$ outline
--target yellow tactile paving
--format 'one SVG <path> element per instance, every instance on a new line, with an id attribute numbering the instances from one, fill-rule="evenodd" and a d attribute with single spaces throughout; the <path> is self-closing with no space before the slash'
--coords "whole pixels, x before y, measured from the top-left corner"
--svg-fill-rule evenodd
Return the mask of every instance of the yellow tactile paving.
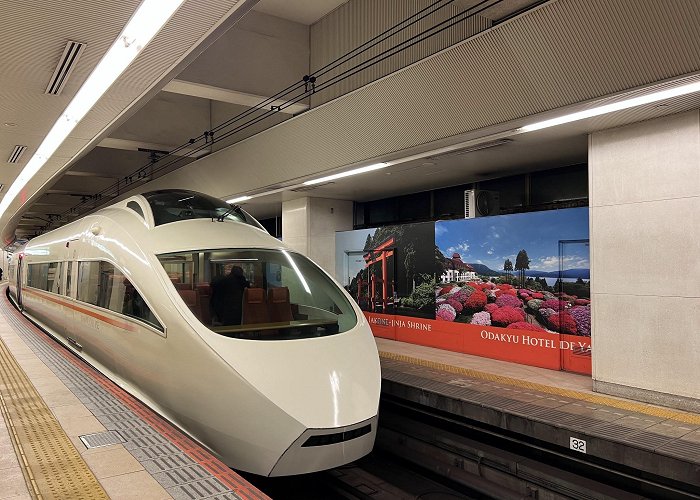
<path id="1" fill-rule="evenodd" d="M 556 395 L 635 412 L 647 415 L 674 420 L 686 423 L 700 425 L 700 415 L 696 414 L 629 401 L 622 400 L 600 395 L 590 394 L 578 391 L 546 385 L 461 367 L 390 352 L 380 351 L 380 357 L 462 375 L 473 378 L 534 390 L 545 393 Z"/>
<path id="2" fill-rule="evenodd" d="M 4 342 L 0 339 L 0 407 L 26 479 L 31 494 L 38 499 L 108 499 L 107 495 L 26 375 L 9 352 Z"/>

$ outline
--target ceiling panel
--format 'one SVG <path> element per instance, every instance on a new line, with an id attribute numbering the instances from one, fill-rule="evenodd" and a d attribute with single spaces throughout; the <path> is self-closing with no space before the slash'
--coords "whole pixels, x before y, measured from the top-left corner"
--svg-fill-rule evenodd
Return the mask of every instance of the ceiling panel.
<path id="1" fill-rule="evenodd" d="M 15 121 L 19 132 L 29 139 L 26 145 L 35 149 L 41 141 L 35 133 L 44 134 L 50 128 L 82 82 L 114 40 L 141 1 L 131 0 L 120 2 L 76 0 L 72 2 L 14 2 L 11 8 L 3 10 L 3 24 L 13 28 L 0 30 L 0 41 L 4 50 L 0 53 L 0 89 L 7 93 L 0 100 L 8 109 L 0 108 L 0 122 Z M 90 142 L 97 141 L 125 111 L 147 95 L 163 78 L 175 75 L 201 42 L 208 44 L 238 18 L 233 12 L 238 8 L 249 9 L 255 0 L 186 0 L 165 26 L 75 129 L 71 137 L 81 139 L 73 142 L 74 150 L 67 142 L 60 153 L 63 158 L 73 158 Z M 69 83 L 60 96 L 44 96 L 44 90 L 68 39 L 88 44 Z M 0 218 L 3 239 L 8 243 L 12 238 L 12 221 L 19 220 L 20 213 L 15 212 L 23 205 L 24 197 L 31 198 L 54 175 L 64 167 L 65 161 L 48 163 Z M 0 138 L 4 131 L 0 126 Z"/>

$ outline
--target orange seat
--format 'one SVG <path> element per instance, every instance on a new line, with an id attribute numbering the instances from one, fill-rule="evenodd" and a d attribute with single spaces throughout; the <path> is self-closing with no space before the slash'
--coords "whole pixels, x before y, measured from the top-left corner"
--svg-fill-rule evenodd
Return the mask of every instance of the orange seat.
<path id="1" fill-rule="evenodd" d="M 196 284 L 196 290 L 199 296 L 199 302 L 202 315 L 200 319 L 206 325 L 211 325 L 212 323 L 210 299 L 211 297 L 211 288 L 209 284 Z"/>
<path id="2" fill-rule="evenodd" d="M 286 287 L 276 287 L 268 289 L 268 306 L 271 322 L 281 322 L 292 321 L 294 318 L 290 303 L 289 289 Z"/>
<path id="3" fill-rule="evenodd" d="M 266 301 L 265 291 L 261 288 L 246 288 L 244 291 L 242 309 L 242 324 L 262 323 L 266 323 L 270 322 L 269 314 Z"/>
<path id="4" fill-rule="evenodd" d="M 200 304 L 199 301 L 199 297 L 196 291 L 192 290 L 184 290 L 178 289 L 178 292 L 182 298 L 185 303 L 195 315 L 198 319 L 202 320 Z"/>

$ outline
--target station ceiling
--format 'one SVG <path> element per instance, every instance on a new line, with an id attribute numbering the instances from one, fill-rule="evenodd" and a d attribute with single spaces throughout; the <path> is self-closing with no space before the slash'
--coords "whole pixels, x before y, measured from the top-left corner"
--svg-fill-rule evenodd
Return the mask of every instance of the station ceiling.
<path id="1" fill-rule="evenodd" d="M 132 183 L 127 177 L 184 143 L 271 96 L 310 72 L 310 27 L 344 5 L 348 0 L 186 0 L 170 21 L 83 120 L 35 178 L 0 217 L 3 237 L 8 244 L 11 234 L 24 239 L 55 225 L 55 219 L 83 202 L 96 207 L 110 203 L 109 197 L 91 202 L 91 197 L 117 182 Z M 138 0 L 119 2 L 82 1 L 45 3 L 1 1 L 5 19 L 14 29 L 1 31 L 3 46 L 0 62 L 0 151 L 9 159 L 16 145 L 27 146 L 17 163 L 6 163 L 0 174 L 0 200 L 61 113 L 139 4 Z M 278 215 L 282 201 L 306 195 L 362 201 L 513 174 L 586 162 L 589 131 L 698 107 L 697 99 L 685 99 L 649 110 L 644 114 L 625 112 L 524 135 L 518 135 L 487 149 L 459 148 L 451 152 L 431 154 L 426 147 L 417 158 L 400 162 L 369 179 L 360 176 L 302 189 L 293 175 L 289 176 L 289 189 L 249 201 L 246 208 L 260 218 Z M 227 140 L 202 148 L 183 148 L 171 166 L 162 171 L 197 168 L 196 160 L 304 112 L 314 103 L 305 99 Z M 87 44 L 59 96 L 44 93 L 68 40 Z M 493 23 L 553 1 L 505 0 L 479 13 Z M 480 3 L 475 0 L 456 0 L 456 8 L 468 9 Z M 442 147 L 460 143 L 465 137 L 458 136 L 440 143 Z M 235 185 L 225 192 L 236 193 Z"/>

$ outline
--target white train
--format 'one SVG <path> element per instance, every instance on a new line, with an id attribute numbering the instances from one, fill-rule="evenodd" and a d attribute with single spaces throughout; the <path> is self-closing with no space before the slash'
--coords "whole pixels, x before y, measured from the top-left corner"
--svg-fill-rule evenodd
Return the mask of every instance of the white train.
<path id="1" fill-rule="evenodd" d="M 185 190 L 162 190 L 137 195 L 31 240 L 23 250 L 14 254 L 8 270 L 10 296 L 28 316 L 66 346 L 208 448 L 231 467 L 261 475 L 276 476 L 305 473 L 336 467 L 369 454 L 375 440 L 381 376 L 377 348 L 361 310 L 337 283 L 306 258 L 290 250 L 266 232 L 251 215 L 209 196 Z"/>

